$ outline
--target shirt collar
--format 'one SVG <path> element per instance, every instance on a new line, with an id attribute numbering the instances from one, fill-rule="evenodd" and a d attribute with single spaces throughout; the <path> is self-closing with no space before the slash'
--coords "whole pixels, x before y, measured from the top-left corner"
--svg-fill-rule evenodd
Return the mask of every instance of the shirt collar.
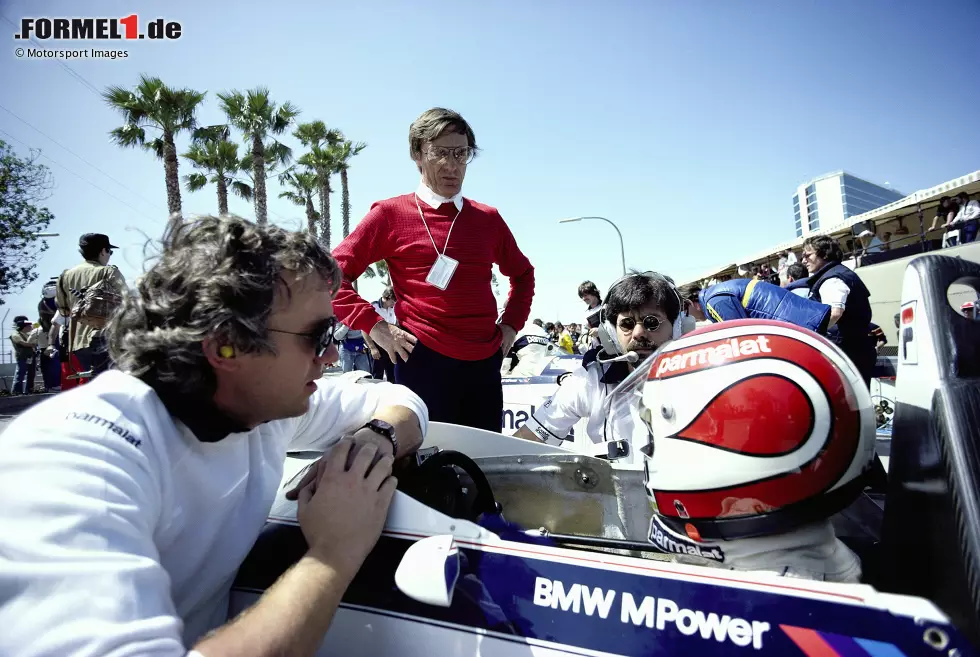
<path id="1" fill-rule="evenodd" d="M 457 211 L 461 211 L 463 206 L 463 198 L 461 192 L 452 197 L 448 198 L 438 195 L 426 186 L 424 182 L 420 182 L 418 189 L 416 191 L 416 195 L 429 206 L 435 209 L 441 206 L 442 204 L 452 202 L 455 206 Z"/>

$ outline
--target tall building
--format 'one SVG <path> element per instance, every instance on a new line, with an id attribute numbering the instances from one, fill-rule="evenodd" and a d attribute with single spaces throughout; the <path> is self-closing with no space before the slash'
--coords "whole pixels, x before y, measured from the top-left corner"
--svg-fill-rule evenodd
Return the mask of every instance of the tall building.
<path id="1" fill-rule="evenodd" d="M 820 228 L 821 224 L 825 226 L 831 226 L 841 223 L 850 217 L 864 213 L 903 198 L 904 195 L 894 190 L 871 183 L 843 171 L 837 171 L 816 178 L 798 187 L 797 192 L 793 197 L 796 237 L 803 237 Z"/>

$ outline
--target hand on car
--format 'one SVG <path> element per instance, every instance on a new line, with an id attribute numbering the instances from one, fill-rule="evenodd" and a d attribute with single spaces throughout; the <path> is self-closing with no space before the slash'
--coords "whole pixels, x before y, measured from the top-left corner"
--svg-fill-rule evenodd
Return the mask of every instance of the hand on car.
<path id="1" fill-rule="evenodd" d="M 372 461 L 372 465 L 378 462 L 385 456 L 393 456 L 393 445 L 390 440 L 368 428 L 363 428 L 353 433 L 345 435 L 340 442 L 352 442 L 345 466 L 349 469 L 356 456 L 364 446 L 370 444 L 377 449 Z M 320 478 L 329 455 L 338 449 L 340 443 L 338 442 L 327 455 L 322 457 L 309 466 L 298 483 L 293 488 L 286 492 L 286 499 L 294 501 L 298 499 L 299 491 L 311 484 L 315 484 Z"/>
<path id="2" fill-rule="evenodd" d="M 413 350 L 417 340 L 415 336 L 400 328 L 382 320 L 377 323 L 370 331 L 370 339 L 388 354 L 394 364 L 398 357 L 402 358 L 402 362 L 407 362 L 409 355 Z"/>
<path id="3" fill-rule="evenodd" d="M 370 443 L 363 444 L 351 461 L 349 467 L 345 467 L 353 450 L 353 441 L 345 438 L 335 446 L 328 455 L 320 459 L 299 485 L 286 495 L 291 498 L 297 498 L 299 503 L 297 516 L 303 533 L 309 546 L 309 555 L 318 559 L 344 576 L 352 578 L 378 540 L 398 481 L 391 476 L 393 461 L 390 451 L 377 460 L 378 447 Z"/>

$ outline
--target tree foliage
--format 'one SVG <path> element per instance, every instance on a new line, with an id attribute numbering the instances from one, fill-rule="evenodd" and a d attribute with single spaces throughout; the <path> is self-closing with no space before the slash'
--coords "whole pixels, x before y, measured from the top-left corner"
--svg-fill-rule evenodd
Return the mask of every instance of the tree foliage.
<path id="1" fill-rule="evenodd" d="M 252 187 L 235 176 L 242 171 L 250 172 L 238 154 L 238 144 L 230 140 L 230 129 L 226 124 L 195 129 L 191 147 L 183 156 L 190 161 L 200 171 L 184 177 L 188 190 L 193 192 L 204 188 L 209 182 L 216 185 L 218 196 L 218 214 L 228 214 L 228 194 L 229 188 L 245 201 L 252 201 Z"/>
<path id="2" fill-rule="evenodd" d="M 339 130 L 329 129 L 321 119 L 298 125 L 293 134 L 302 144 L 310 149 L 298 159 L 298 163 L 314 171 L 318 180 L 318 194 L 320 202 L 321 232 L 321 241 L 329 250 L 331 243 L 330 193 L 332 193 L 330 177 L 337 169 L 336 147 L 343 142 L 343 135 Z"/>
<path id="3" fill-rule="evenodd" d="M 297 107 L 288 102 L 277 104 L 272 101 L 268 89 L 261 87 L 243 92 L 235 90 L 217 94 L 224 112 L 232 125 L 242 131 L 245 142 L 250 148 L 250 153 L 243 158 L 244 164 L 252 169 L 253 194 L 257 223 L 266 224 L 268 219 L 266 178 L 272 174 L 271 169 L 278 165 L 285 165 L 291 158 L 291 150 L 285 145 L 275 140 L 270 143 L 265 142 L 266 136 L 283 134 L 300 112 Z"/>
<path id="4" fill-rule="evenodd" d="M 143 74 L 136 88 L 131 90 L 118 86 L 110 86 L 102 94 L 107 103 L 121 113 L 126 124 L 111 131 L 112 141 L 122 147 L 138 147 L 152 152 L 164 162 L 168 209 L 171 214 L 181 212 L 181 199 L 175 138 L 178 134 L 196 129 L 196 110 L 207 94 L 194 90 L 169 87 L 158 78 Z M 148 129 L 154 132 L 148 134 Z"/>
<path id="5" fill-rule="evenodd" d="M 53 218 L 52 213 L 40 204 L 49 197 L 54 185 L 52 177 L 47 167 L 37 163 L 40 151 L 32 151 L 27 158 L 18 157 L 5 141 L 0 140 L 0 305 L 4 304 L 2 297 L 10 293 L 18 292 L 37 278 L 36 267 L 39 255 L 47 250 L 47 243 L 37 234 L 45 231 Z"/>
<path id="6" fill-rule="evenodd" d="M 278 197 L 286 199 L 297 205 L 304 207 L 306 214 L 308 232 L 316 238 L 318 234 L 319 215 L 316 211 L 313 202 L 313 198 L 317 188 L 317 179 L 316 174 L 310 171 L 304 171 L 293 167 L 283 172 L 279 177 L 279 183 L 290 188 L 280 193 Z"/>

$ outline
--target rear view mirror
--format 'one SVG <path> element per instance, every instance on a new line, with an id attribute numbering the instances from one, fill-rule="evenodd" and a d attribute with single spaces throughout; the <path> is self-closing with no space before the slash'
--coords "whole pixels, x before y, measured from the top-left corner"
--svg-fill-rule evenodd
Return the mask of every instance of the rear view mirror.
<path id="1" fill-rule="evenodd" d="M 400 591 L 413 600 L 440 607 L 449 607 L 452 602 L 453 593 L 460 570 L 458 550 L 452 535 L 439 535 L 421 539 L 408 548 L 395 572 L 395 584 Z"/>

